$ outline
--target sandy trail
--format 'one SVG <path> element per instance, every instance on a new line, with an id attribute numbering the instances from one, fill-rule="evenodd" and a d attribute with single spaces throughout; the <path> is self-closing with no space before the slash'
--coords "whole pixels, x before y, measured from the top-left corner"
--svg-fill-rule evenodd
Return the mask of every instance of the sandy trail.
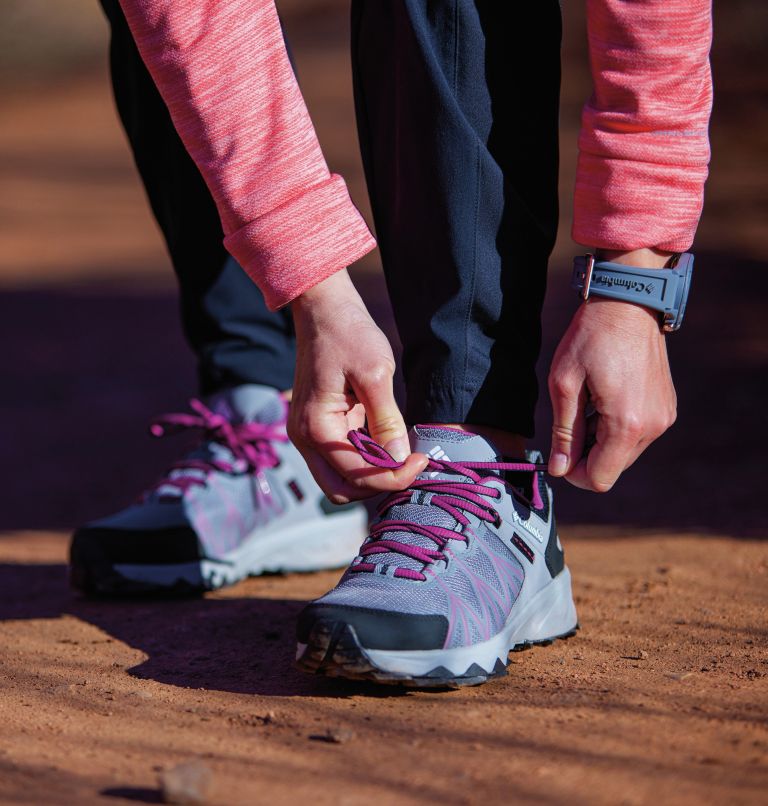
<path id="1" fill-rule="evenodd" d="M 0 801 L 4 803 L 59 803 L 156 802 L 156 772 L 182 761 L 199 759 L 213 771 L 212 802 L 230 804 L 317 802 L 322 803 L 760 803 L 768 787 L 768 656 L 764 616 L 768 602 L 768 547 L 760 542 L 661 535 L 588 536 L 591 530 L 569 529 L 564 536 L 583 630 L 572 640 L 514 655 L 508 678 L 479 688 L 445 693 L 412 692 L 314 679 L 292 669 L 293 623 L 303 600 L 321 594 L 334 581 L 334 573 L 253 580 L 202 600 L 167 603 L 94 603 L 72 598 L 65 585 L 65 536 L 33 533 L 6 537 L 0 544 L 0 639 L 4 646 L 0 706 Z M 340 745 L 313 739 L 341 728 L 352 731 Z"/>
<path id="2" fill-rule="evenodd" d="M 514 656 L 508 678 L 477 689 L 443 693 L 405 692 L 312 679 L 292 670 L 293 624 L 303 601 L 327 590 L 335 574 L 250 580 L 224 593 L 186 602 L 94 603 L 78 599 L 66 588 L 66 537 L 73 526 L 125 504 L 178 453 L 178 444 L 153 444 L 142 438 L 150 416 L 181 407 L 194 389 L 192 362 L 180 336 L 172 277 L 111 107 L 105 66 L 74 81 L 8 94 L 0 111 L 0 356 L 3 489 L 0 540 L 0 804 L 158 802 L 157 773 L 182 761 L 199 760 L 213 770 L 213 803 L 321 803 L 765 803 L 768 790 L 768 550 L 764 485 L 767 343 L 764 308 L 768 289 L 764 143 L 768 90 L 765 71 L 731 59 L 727 35 L 714 57 L 720 92 L 712 133 L 716 157 L 697 249 L 699 267 L 684 332 L 669 341 L 681 409 L 678 425 L 604 498 L 557 485 L 558 512 L 583 628 L 574 639 Z M 355 199 L 366 208 L 350 103 L 343 0 L 283 0 L 304 86 L 330 162 L 349 179 Z M 578 16 L 568 8 L 563 116 L 563 238 L 556 249 L 545 315 L 544 367 L 575 303 L 567 287 L 569 193 L 579 104 L 587 90 Z M 375 255 L 355 270 L 362 294 L 392 339 L 396 339 Z M 312 738 L 343 728 L 353 732 L 340 745 Z M 539 434 L 548 434 L 548 412 L 545 398 L 538 413 Z M 721 7 L 722 31 L 744 23 Z"/>

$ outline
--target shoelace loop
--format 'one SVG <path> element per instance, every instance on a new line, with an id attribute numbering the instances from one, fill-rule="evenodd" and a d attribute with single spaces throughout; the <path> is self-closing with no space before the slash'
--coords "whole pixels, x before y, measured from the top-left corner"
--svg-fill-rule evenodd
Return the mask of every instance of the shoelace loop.
<path id="1" fill-rule="evenodd" d="M 447 461 L 430 457 L 425 472 L 451 474 L 468 478 L 470 482 L 431 478 L 416 479 L 408 489 L 388 495 L 376 512 L 380 517 L 394 506 L 412 501 L 414 492 L 431 496 L 428 501 L 453 517 L 462 531 L 435 525 L 419 524 L 407 520 L 383 519 L 372 526 L 369 539 L 360 550 L 362 561 L 351 566 L 350 572 L 376 572 L 376 562 L 366 562 L 365 558 L 387 553 L 397 553 L 427 565 L 446 560 L 446 551 L 450 540 L 468 541 L 462 530 L 471 523 L 466 513 L 471 513 L 481 520 L 499 526 L 501 522 L 500 514 L 487 499 L 500 499 L 501 491 L 496 486 L 487 486 L 487 482 L 501 480 L 497 475 L 481 475 L 481 470 L 531 472 L 533 476 L 533 508 L 543 508 L 537 474 L 548 469 L 546 464 L 522 462 L 503 462 Z M 366 461 L 375 467 L 395 469 L 403 465 L 395 459 L 363 429 L 348 433 L 348 439 Z M 424 536 L 435 544 L 435 550 L 402 542 L 395 537 L 381 537 L 390 531 Z M 420 581 L 427 580 L 424 572 L 397 566 L 393 576 Z"/>
<path id="2" fill-rule="evenodd" d="M 210 409 L 200 399 L 192 399 L 189 406 L 195 413 L 174 413 L 157 417 L 150 425 L 150 433 L 158 438 L 191 430 L 202 430 L 205 439 L 225 446 L 235 459 L 234 463 L 212 457 L 204 458 L 185 458 L 171 465 L 165 476 L 154 485 L 153 489 L 164 487 L 176 488 L 182 493 L 192 486 L 205 486 L 205 477 L 209 472 L 216 471 L 232 474 L 249 473 L 256 474 L 261 492 L 268 494 L 269 486 L 262 478 L 263 470 L 279 465 L 279 460 L 272 443 L 288 441 L 285 425 L 285 416 L 275 423 L 262 423 L 256 422 L 234 423 Z M 202 475 L 171 475 L 174 471 L 197 470 L 202 471 Z"/>

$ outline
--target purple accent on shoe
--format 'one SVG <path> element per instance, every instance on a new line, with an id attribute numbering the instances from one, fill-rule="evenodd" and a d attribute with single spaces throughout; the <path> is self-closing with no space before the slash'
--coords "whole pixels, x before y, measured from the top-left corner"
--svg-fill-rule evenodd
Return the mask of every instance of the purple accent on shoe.
<path id="1" fill-rule="evenodd" d="M 533 491 L 532 504 L 535 509 L 542 509 L 544 505 L 543 499 L 542 499 L 539 487 L 539 479 L 538 472 L 534 472 L 533 477 L 532 486 L 533 484 Z"/>
<path id="2" fill-rule="evenodd" d="M 535 555 L 533 551 L 517 534 L 513 534 L 511 538 L 512 543 L 520 550 L 530 563 L 533 563 L 535 559 Z"/>
<path id="3" fill-rule="evenodd" d="M 414 494 L 429 495 L 429 502 L 452 518 L 459 529 L 433 524 L 422 524 L 404 519 L 383 519 L 372 525 L 369 541 L 364 544 L 360 551 L 361 558 L 372 558 L 384 554 L 398 554 L 422 564 L 427 568 L 433 563 L 447 560 L 450 540 L 468 543 L 468 536 L 463 530 L 471 524 L 465 513 L 471 513 L 480 520 L 493 524 L 498 523 L 498 514 L 487 499 L 500 499 L 501 493 L 497 487 L 486 485 L 491 481 L 498 482 L 502 471 L 530 472 L 534 474 L 534 506 L 543 506 L 538 489 L 537 473 L 546 469 L 546 465 L 524 462 L 453 461 L 430 458 L 424 473 L 431 473 L 431 477 L 416 479 L 408 489 L 389 495 L 378 508 L 377 514 L 381 517 L 395 506 L 406 504 L 413 499 Z M 348 433 L 349 440 L 367 462 L 376 467 L 394 469 L 402 465 L 364 431 L 360 430 Z M 397 535 L 421 535 L 433 543 L 436 548 L 403 542 Z M 409 571 L 407 578 L 422 581 L 426 580 L 425 572 L 399 566 L 394 571 Z M 374 563 L 361 563 L 349 569 L 355 572 L 369 572 L 375 569 Z M 458 475 L 459 480 L 433 477 L 439 474 Z M 481 475 L 477 470 L 495 471 L 493 475 Z M 389 533 L 395 533 L 393 537 L 384 537 Z"/>
<path id="4" fill-rule="evenodd" d="M 298 502 L 303 501 L 304 497 L 304 493 L 303 492 L 296 481 L 297 480 L 291 480 L 288 484 L 289 489 L 291 490 L 295 497 Z"/>

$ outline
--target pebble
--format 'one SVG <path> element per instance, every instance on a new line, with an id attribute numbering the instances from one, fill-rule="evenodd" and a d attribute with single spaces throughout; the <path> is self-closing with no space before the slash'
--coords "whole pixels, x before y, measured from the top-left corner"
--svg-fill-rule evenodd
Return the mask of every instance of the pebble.
<path id="1" fill-rule="evenodd" d="M 645 660 L 649 657 L 648 653 L 644 650 L 640 650 L 634 654 L 622 656 L 623 659 L 636 660 Z"/>
<path id="2" fill-rule="evenodd" d="M 309 736 L 310 740 L 336 744 L 342 744 L 352 740 L 357 736 L 350 728 L 338 727 L 340 728 L 332 728 L 321 734 L 313 734 Z"/>
<path id="3" fill-rule="evenodd" d="M 163 802 L 171 804 L 205 804 L 212 778 L 210 769 L 205 765 L 197 761 L 190 761 L 178 765 L 159 774 L 159 785 L 162 792 Z"/>
<path id="4" fill-rule="evenodd" d="M 672 679 L 680 681 L 692 676 L 695 673 L 691 671 L 688 671 L 680 673 L 671 673 L 666 676 Z"/>

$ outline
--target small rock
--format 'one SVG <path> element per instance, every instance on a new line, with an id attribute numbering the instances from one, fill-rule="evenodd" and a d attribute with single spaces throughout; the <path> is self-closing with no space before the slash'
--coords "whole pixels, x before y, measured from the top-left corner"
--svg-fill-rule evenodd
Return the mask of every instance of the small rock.
<path id="1" fill-rule="evenodd" d="M 630 655 L 622 656 L 623 659 L 634 660 L 645 660 L 649 658 L 648 653 L 644 650 L 640 650 L 634 654 Z"/>
<path id="2" fill-rule="evenodd" d="M 351 729 L 342 727 L 328 729 L 325 733 L 319 734 L 313 734 L 309 736 L 310 740 L 336 744 L 342 744 L 352 740 L 356 737 L 355 733 Z"/>
<path id="3" fill-rule="evenodd" d="M 681 681 L 691 676 L 695 673 L 691 671 L 688 671 L 680 673 L 670 673 L 666 676 L 674 680 Z"/>
<path id="4" fill-rule="evenodd" d="M 159 776 L 159 785 L 162 792 L 163 802 L 173 804 L 205 804 L 211 782 L 211 771 L 207 766 L 197 761 L 190 761 L 178 765 L 168 770 L 162 771 Z"/>

